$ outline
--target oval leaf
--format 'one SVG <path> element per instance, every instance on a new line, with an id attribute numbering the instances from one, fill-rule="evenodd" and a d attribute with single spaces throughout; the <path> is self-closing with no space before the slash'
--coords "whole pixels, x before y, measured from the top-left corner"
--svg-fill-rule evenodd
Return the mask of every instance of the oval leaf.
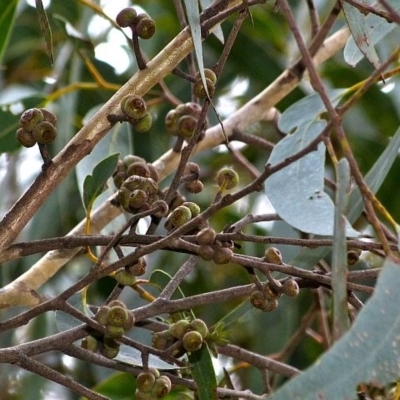
<path id="1" fill-rule="evenodd" d="M 369 14 L 365 19 L 365 23 L 367 27 L 367 32 L 370 38 L 372 45 L 376 44 L 389 33 L 396 28 L 398 29 L 398 25 L 394 23 L 390 23 L 385 19 L 373 14 Z M 355 42 L 353 37 L 350 37 L 345 47 L 344 52 L 344 58 L 346 62 L 350 65 L 354 67 L 364 56 Z M 396 0 L 387 0 L 387 1 L 395 11 L 400 11 L 400 3 Z"/>
<path id="2" fill-rule="evenodd" d="M 326 108 L 319 94 L 317 93 L 313 93 L 308 95 L 287 108 L 282 114 L 279 120 L 278 126 L 281 131 L 285 133 L 293 133 L 297 127 L 318 119 L 322 113 L 326 111 Z M 335 89 L 326 92 L 333 106 L 337 105 L 347 91 L 346 89 Z"/>
<path id="3" fill-rule="evenodd" d="M 83 194 L 83 198 L 86 209 L 90 209 L 93 204 L 95 200 L 103 191 L 107 181 L 112 175 L 115 170 L 117 163 L 119 154 L 117 153 L 109 156 L 101 161 L 93 170 L 92 175 L 88 175 L 84 181 Z"/>
<path id="4" fill-rule="evenodd" d="M 358 384 L 372 382 L 376 384 L 384 385 L 397 380 L 400 375 L 400 315 L 398 311 L 398 305 L 400 301 L 400 292 L 398 288 L 400 284 L 400 264 L 388 258 L 384 264 L 381 274 L 378 280 L 375 292 L 357 317 L 352 329 L 344 336 L 307 371 L 290 381 L 274 394 L 268 397 L 268 400 L 321 400 L 347 400 L 356 398 L 356 388 Z"/>
<path id="5" fill-rule="evenodd" d="M 267 196 L 276 211 L 282 219 L 295 228 L 301 231 L 317 235 L 332 236 L 334 231 L 334 204 L 330 197 L 324 192 L 325 145 L 321 142 L 316 149 L 300 159 L 290 164 L 267 179 L 265 188 Z M 310 123 L 299 126 L 295 134 L 286 136 L 274 148 L 268 162 L 272 165 L 276 164 L 295 154 L 306 146 L 319 135 L 326 125 L 324 121 L 315 121 Z M 346 221 L 346 236 L 358 236 L 358 232 L 353 229 Z"/>
<path id="6" fill-rule="evenodd" d="M 341 2 L 343 11 L 353 38 L 357 46 L 361 52 L 374 67 L 378 68 L 380 63 L 379 58 L 373 45 L 367 26 L 366 21 L 366 17 L 356 8 L 349 4 L 345 2 Z"/>

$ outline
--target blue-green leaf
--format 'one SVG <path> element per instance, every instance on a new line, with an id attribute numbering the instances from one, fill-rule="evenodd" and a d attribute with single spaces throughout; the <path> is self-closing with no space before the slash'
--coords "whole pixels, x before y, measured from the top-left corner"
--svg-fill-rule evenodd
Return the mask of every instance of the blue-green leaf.
<path id="1" fill-rule="evenodd" d="M 91 208 L 95 200 L 103 191 L 107 181 L 111 176 L 115 170 L 117 163 L 119 154 L 117 153 L 109 156 L 101 161 L 93 170 L 92 175 L 88 175 L 84 181 L 83 190 L 83 198 L 84 204 L 87 210 Z"/>
<path id="2" fill-rule="evenodd" d="M 353 38 L 356 44 L 362 53 L 372 65 L 376 68 L 378 68 L 380 63 L 379 58 L 374 47 L 371 39 L 369 33 L 366 22 L 366 18 L 358 9 L 351 5 L 345 2 L 341 2 L 343 11 Z"/>
<path id="3" fill-rule="evenodd" d="M 371 45 L 375 45 L 390 32 L 394 29 L 400 29 L 396 23 L 390 23 L 383 18 L 374 14 L 370 14 L 365 17 L 366 32 L 370 40 Z M 365 56 L 360 50 L 353 37 L 351 37 L 348 41 L 345 47 L 344 52 L 344 58 L 346 62 L 353 67 Z M 398 0 L 386 0 L 396 12 L 400 10 L 400 4 Z"/>
<path id="4" fill-rule="evenodd" d="M 372 192 L 375 193 L 379 190 L 390 169 L 398 155 L 398 150 L 400 147 L 400 127 L 396 132 L 383 152 L 365 177 L 365 181 Z M 330 251 L 332 247 L 322 247 L 315 249 L 303 248 L 290 262 L 290 263 L 299 267 L 305 268 L 313 266 L 321 259 L 325 257 Z M 355 188 L 352 192 L 351 191 L 347 216 L 350 222 L 354 223 L 363 211 L 364 205 L 361 194 L 358 188 Z"/>
<path id="5" fill-rule="evenodd" d="M 12 30 L 13 29 L 15 20 L 17 7 L 20 0 L 10 0 L 8 1 L 4 1 L 0 2 L 0 64 L 1 64 L 3 57 L 5 51 L 7 47 Z"/>
<path id="6" fill-rule="evenodd" d="M 336 196 L 334 237 L 332 253 L 332 279 L 333 301 L 333 330 L 335 339 L 341 337 L 349 328 L 347 292 L 347 248 L 345 231 L 346 227 L 346 222 L 345 215 L 349 198 L 350 178 L 350 169 L 348 161 L 343 157 L 339 162 L 336 169 L 337 173 L 336 181 L 337 187 Z"/>
<path id="7" fill-rule="evenodd" d="M 325 148 L 324 144 L 320 143 L 316 149 L 267 178 L 265 189 L 268 198 L 281 218 L 295 228 L 301 231 L 317 235 L 332 236 L 334 231 L 334 204 L 330 197 L 324 192 Z M 274 148 L 268 161 L 272 166 L 288 158 L 304 148 L 320 134 L 326 125 L 325 121 L 315 121 L 298 126 L 296 132 L 283 138 Z M 359 235 L 347 221 L 346 226 L 346 235 L 350 237 Z"/>
<path id="8" fill-rule="evenodd" d="M 392 259 L 386 259 L 374 293 L 357 317 L 352 328 L 327 352 L 310 368 L 297 377 L 290 381 L 275 393 L 268 397 L 268 400 L 316 400 L 320 399 L 329 400 L 347 400 L 356 398 L 356 388 L 358 384 L 372 382 L 378 385 L 384 385 L 397 380 L 400 375 L 400 315 L 398 311 L 398 305 L 400 301 L 400 292 L 398 288 L 400 284 L 400 265 Z"/>
<path id="9" fill-rule="evenodd" d="M 327 110 L 319 94 L 317 93 L 312 93 L 288 107 L 282 114 L 279 120 L 278 126 L 281 131 L 288 134 L 294 132 L 296 128 L 309 122 L 318 120 L 321 114 Z M 347 92 L 347 89 L 336 89 L 327 91 L 327 94 L 333 106 L 336 106 Z"/>
<path id="10" fill-rule="evenodd" d="M 189 353 L 188 357 L 191 366 L 192 376 L 196 384 L 197 388 L 197 398 L 200 400 L 218 400 L 217 391 L 217 383 L 214 369 L 212 361 L 210 352 L 206 343 L 203 343 L 201 349 L 195 352 Z"/>

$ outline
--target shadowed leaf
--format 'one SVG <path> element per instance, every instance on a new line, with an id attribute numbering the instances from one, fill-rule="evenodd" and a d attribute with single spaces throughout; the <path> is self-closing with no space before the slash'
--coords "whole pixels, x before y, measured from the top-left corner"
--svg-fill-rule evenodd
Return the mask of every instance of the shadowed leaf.
<path id="1" fill-rule="evenodd" d="M 39 21 L 41 30 L 45 40 L 46 44 L 47 53 L 50 59 L 51 65 L 53 65 L 54 61 L 52 35 L 51 29 L 47 15 L 47 14 L 43 6 L 42 0 L 35 0 L 37 12 L 38 12 Z"/>
<path id="2" fill-rule="evenodd" d="M 103 191 L 107 181 L 111 176 L 115 170 L 117 163 L 119 154 L 112 154 L 106 158 L 101 161 L 93 170 L 92 175 L 88 175 L 84 181 L 83 196 L 84 205 L 87 210 L 91 208 L 95 200 Z"/>
<path id="3" fill-rule="evenodd" d="M 9 39 L 14 25 L 16 13 L 17 6 L 19 2 L 18 0 L 12 0 L 10 1 L 4 1 L 0 2 L 0 65 L 5 51 L 5 50 L 9 42 Z"/>

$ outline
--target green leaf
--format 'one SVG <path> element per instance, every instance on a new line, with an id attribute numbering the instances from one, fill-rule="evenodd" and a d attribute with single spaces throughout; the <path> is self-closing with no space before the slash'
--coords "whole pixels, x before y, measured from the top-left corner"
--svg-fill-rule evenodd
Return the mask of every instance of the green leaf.
<path id="1" fill-rule="evenodd" d="M 378 68 L 380 63 L 379 58 L 373 45 L 367 26 L 366 22 L 366 18 L 358 9 L 351 5 L 343 1 L 341 3 L 343 11 L 353 38 L 356 44 L 362 53 L 372 65 L 376 68 Z"/>
<path id="2" fill-rule="evenodd" d="M 196 59 L 201 79 L 206 92 L 208 95 L 206 80 L 204 72 L 203 51 L 202 44 L 201 29 L 199 7 L 198 0 L 184 0 L 185 7 L 192 38 L 194 46 Z"/>
<path id="3" fill-rule="evenodd" d="M 334 204 L 330 197 L 324 192 L 325 148 L 324 144 L 320 143 L 315 151 L 313 151 L 274 174 L 267 179 L 265 189 L 268 198 L 278 214 L 283 220 L 295 228 L 301 231 L 317 235 L 332 236 L 334 229 Z M 294 134 L 288 135 L 275 146 L 268 162 L 273 165 L 285 160 L 305 147 L 319 135 L 327 124 L 323 121 L 312 121 L 299 126 Z M 360 235 L 346 222 L 346 235 L 352 237 Z"/>
<path id="4" fill-rule="evenodd" d="M 365 23 L 367 27 L 366 31 L 370 39 L 371 45 L 376 45 L 383 38 L 394 29 L 397 28 L 398 30 L 398 25 L 394 23 L 390 23 L 383 18 L 374 14 L 369 14 L 365 19 Z M 344 52 L 344 57 L 346 62 L 350 65 L 354 67 L 365 56 L 360 50 L 353 37 L 351 37 L 348 41 L 345 47 Z M 388 2 L 395 11 L 400 11 L 400 6 L 398 0 L 388 0 Z"/>
<path id="5" fill-rule="evenodd" d="M 88 211 L 92 206 L 95 200 L 103 191 L 107 181 L 112 175 L 115 170 L 117 163 L 119 154 L 117 153 L 109 156 L 101 161 L 93 170 L 92 175 L 88 175 L 84 181 L 83 190 L 83 199 L 85 207 Z"/>
<path id="6" fill-rule="evenodd" d="M 0 109 L 0 125 L 2 128 L 0 131 L 0 153 L 14 151 L 21 147 L 19 143 L 16 139 L 16 131 L 18 127 L 19 123 L 19 116 L 15 115 L 8 111 L 4 111 Z"/>
<path id="7" fill-rule="evenodd" d="M 53 65 L 54 61 L 52 35 L 51 29 L 47 15 L 47 14 L 43 6 L 42 0 L 35 0 L 37 12 L 38 12 L 39 21 L 41 30 L 45 40 L 46 45 L 47 53 L 50 59 L 51 65 Z"/>
<path id="8" fill-rule="evenodd" d="M 268 400 L 285 400 L 289 399 L 314 400 L 320 399 L 329 400 L 346 400 L 356 398 L 356 386 L 360 383 L 373 382 L 377 385 L 384 385 L 397 380 L 400 375 L 400 315 L 398 311 L 398 305 L 400 301 L 400 292 L 398 288 L 400 284 L 400 264 L 391 259 L 386 259 L 374 293 L 357 317 L 352 329 L 344 336 L 310 368 L 297 377 L 290 381 L 275 393 L 268 397 Z"/>
<path id="9" fill-rule="evenodd" d="M 337 168 L 337 177 L 336 181 L 337 185 L 336 197 L 335 216 L 334 239 L 332 253 L 332 279 L 333 301 L 333 328 L 335 339 L 339 338 L 343 334 L 347 331 L 349 327 L 347 293 L 347 250 L 345 230 L 346 224 L 345 214 L 349 198 L 348 193 L 350 185 L 350 168 L 347 160 L 343 157 L 339 162 Z"/>
<path id="10" fill-rule="evenodd" d="M 11 33 L 13 29 L 15 20 L 17 7 L 20 0 L 11 0 L 9 1 L 4 1 L 0 2 L 0 65 L 1 63 L 10 38 Z"/>
<path id="11" fill-rule="evenodd" d="M 90 388 L 100 394 L 104 395 L 111 399 L 116 400 L 131 400 L 135 391 L 136 387 L 136 380 L 131 376 L 133 374 L 118 372 L 112 374 L 105 379 L 98 383 L 95 387 Z"/>
<path id="12" fill-rule="evenodd" d="M 210 352 L 206 343 L 203 343 L 201 349 L 188 355 L 189 361 L 191 365 L 192 376 L 196 384 L 197 388 L 197 395 L 199 400 L 209 400 L 218 399 L 217 392 L 217 383 L 212 361 Z"/>

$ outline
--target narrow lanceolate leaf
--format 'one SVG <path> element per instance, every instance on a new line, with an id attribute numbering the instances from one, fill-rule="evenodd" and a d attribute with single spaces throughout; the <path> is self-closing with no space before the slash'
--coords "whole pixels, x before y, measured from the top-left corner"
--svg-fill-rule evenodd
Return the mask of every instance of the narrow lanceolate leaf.
<path id="1" fill-rule="evenodd" d="M 0 64 L 1 64 L 4 53 L 7 47 L 12 30 L 14 25 L 17 7 L 19 0 L 11 0 L 9 1 L 4 1 L 0 2 Z"/>
<path id="2" fill-rule="evenodd" d="M 204 72 L 204 67 L 203 54 L 202 41 L 200 20 L 200 16 L 198 0 L 184 0 L 185 7 L 192 38 L 194 46 L 196 59 L 200 76 L 202 80 L 205 90 L 208 95 L 206 80 Z"/>
<path id="3" fill-rule="evenodd" d="M 45 40 L 46 44 L 47 52 L 51 62 L 52 65 L 54 61 L 52 35 L 51 29 L 47 15 L 47 14 L 43 6 L 42 0 L 35 0 L 36 4 L 36 8 L 38 13 L 41 30 Z"/>
<path id="4" fill-rule="evenodd" d="M 330 197 L 324 192 L 325 150 L 324 144 L 320 143 L 316 149 L 267 178 L 265 190 L 268 198 L 281 218 L 295 228 L 301 231 L 317 235 L 332 236 L 334 231 L 334 204 Z M 294 134 L 288 135 L 275 146 L 268 162 L 272 166 L 287 159 L 309 145 L 322 131 L 327 124 L 323 121 L 314 121 L 299 126 Z M 346 235 L 352 237 L 360 235 L 346 222 Z"/>
<path id="5" fill-rule="evenodd" d="M 201 349 L 195 352 L 190 353 L 188 357 L 191 368 L 192 376 L 196 384 L 197 388 L 197 398 L 200 400 L 218 400 L 217 391 L 217 383 L 214 370 L 210 352 L 206 343 L 203 343 Z"/>
<path id="6" fill-rule="evenodd" d="M 350 177 L 350 168 L 347 160 L 343 158 L 339 162 L 337 168 L 337 177 L 336 181 L 337 187 L 335 205 L 335 217 L 334 238 L 332 254 L 332 278 L 333 300 L 333 326 L 334 338 L 338 339 L 348 330 L 349 326 L 347 299 L 347 250 L 345 230 L 346 228 L 346 220 L 344 216 L 346 212 L 349 197 Z"/>
<path id="7" fill-rule="evenodd" d="M 371 64 L 376 68 L 378 68 L 380 63 L 379 58 L 374 47 L 369 34 L 366 22 L 365 17 L 358 9 L 343 1 L 341 3 L 351 34 L 360 50 Z"/>
<path id="8" fill-rule="evenodd" d="M 381 274 L 378 280 L 375 292 L 357 317 L 353 327 L 326 353 L 313 366 L 297 377 L 290 381 L 275 393 L 268 397 L 268 400 L 351 400 L 357 398 L 356 390 L 357 384 L 373 382 L 377 386 L 384 386 L 391 382 L 397 381 L 400 374 L 400 315 L 398 311 L 398 305 L 400 301 L 400 292 L 398 288 L 400 284 L 400 263 L 392 259 L 386 259 Z"/>
<path id="9" fill-rule="evenodd" d="M 365 23 L 367 27 L 367 31 L 372 45 L 376 45 L 378 43 L 389 33 L 396 28 L 399 29 L 398 24 L 389 22 L 383 18 L 374 14 L 370 14 L 365 17 Z M 356 66 L 359 61 L 365 56 L 360 50 L 353 37 L 350 37 L 345 47 L 344 52 L 344 58 L 347 63 L 352 66 Z M 387 2 L 395 11 L 400 12 L 400 2 L 397 0 L 387 0 Z"/>
<path id="10" fill-rule="evenodd" d="M 117 153 L 109 156 L 101 161 L 93 170 L 92 175 L 88 175 L 84 181 L 83 194 L 83 201 L 86 209 L 90 210 L 95 200 L 103 191 L 107 181 L 112 175 L 115 170 L 117 163 L 119 154 Z"/>

